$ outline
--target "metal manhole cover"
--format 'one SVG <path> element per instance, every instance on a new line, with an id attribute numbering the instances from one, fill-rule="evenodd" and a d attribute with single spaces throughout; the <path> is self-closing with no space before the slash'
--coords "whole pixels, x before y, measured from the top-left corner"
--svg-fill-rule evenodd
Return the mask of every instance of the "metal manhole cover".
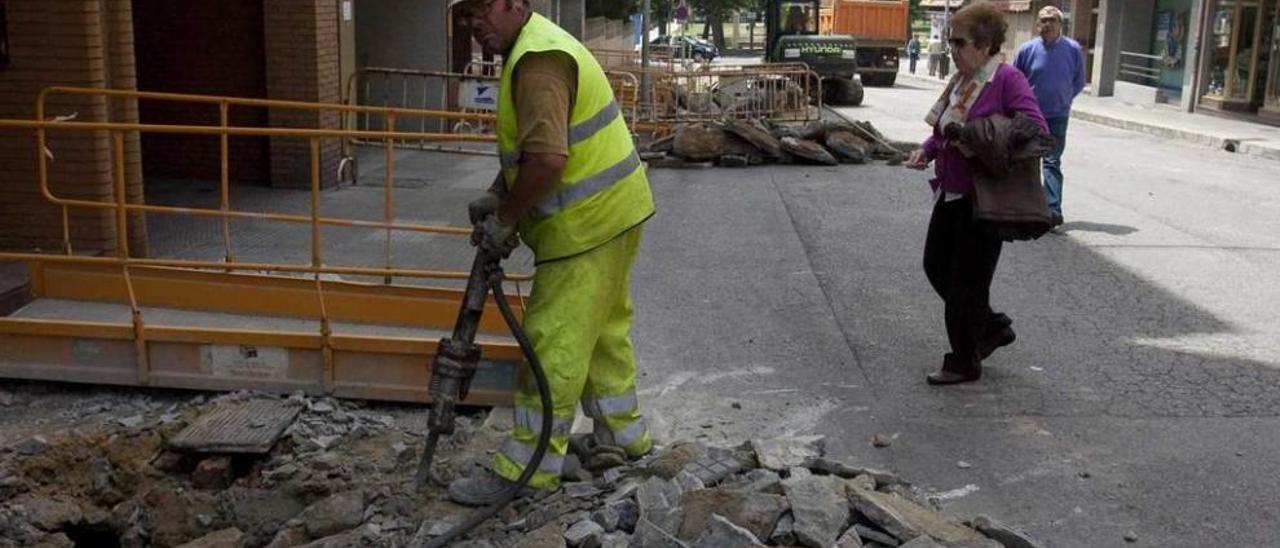
<path id="1" fill-rule="evenodd" d="M 168 442 L 171 448 L 196 452 L 258 454 L 267 453 L 297 416 L 301 409 L 299 405 L 283 400 L 260 399 L 224 404 L 203 415 Z"/>

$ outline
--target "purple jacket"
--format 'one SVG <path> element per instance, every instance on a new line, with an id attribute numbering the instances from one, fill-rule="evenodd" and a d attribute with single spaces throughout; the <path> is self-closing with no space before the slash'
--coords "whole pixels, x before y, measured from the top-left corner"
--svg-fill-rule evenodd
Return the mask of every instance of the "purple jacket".
<path id="1" fill-rule="evenodd" d="M 997 114 L 1012 118 L 1018 112 L 1024 113 L 1032 118 L 1048 133 L 1048 128 L 1035 95 L 1025 76 L 1013 66 L 1001 63 L 992 80 L 984 89 L 966 116 L 966 121 Z M 948 145 L 941 133 L 941 128 L 934 126 L 932 135 L 922 144 L 926 157 L 935 162 L 935 178 L 929 182 L 935 191 L 940 187 L 943 191 L 968 195 L 974 191 L 971 171 L 973 164 L 954 147 Z"/>

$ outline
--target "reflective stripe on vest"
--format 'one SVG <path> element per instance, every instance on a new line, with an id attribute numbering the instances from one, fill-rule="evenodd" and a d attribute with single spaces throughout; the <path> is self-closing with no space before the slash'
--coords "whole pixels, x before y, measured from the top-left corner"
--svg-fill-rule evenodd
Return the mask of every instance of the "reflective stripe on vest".
<path id="1" fill-rule="evenodd" d="M 582 123 L 571 126 L 568 131 L 568 142 L 569 146 L 575 145 L 592 137 L 597 133 L 603 130 L 623 113 L 616 100 L 597 114 Z M 518 167 L 521 156 L 519 151 L 500 152 L 500 161 L 503 169 L 512 169 Z"/>
<path id="2" fill-rule="evenodd" d="M 549 216 L 561 211 L 576 203 L 610 187 L 629 176 L 642 166 L 637 152 L 633 150 L 627 158 L 607 169 L 583 180 L 574 185 L 556 193 L 537 206 L 538 213 L 544 216 Z"/>
<path id="3" fill-rule="evenodd" d="M 644 169 L 610 82 L 593 54 L 576 39 L 541 15 L 532 14 L 505 60 L 499 94 L 498 125 L 499 151 L 504 180 L 509 190 L 518 182 L 521 157 L 519 141 L 520 126 L 513 95 L 514 73 L 524 55 L 533 53 L 560 52 L 572 58 L 577 67 L 578 78 L 565 137 L 570 150 L 561 178 L 549 195 L 520 224 L 521 238 L 533 249 L 537 263 L 573 256 L 598 246 L 647 220 L 655 212 L 652 195 Z"/>
<path id="4" fill-rule="evenodd" d="M 580 123 L 570 127 L 568 133 L 568 141 L 570 146 L 577 144 L 588 139 L 604 129 L 622 114 L 620 106 L 615 100 L 598 113 L 590 118 Z"/>

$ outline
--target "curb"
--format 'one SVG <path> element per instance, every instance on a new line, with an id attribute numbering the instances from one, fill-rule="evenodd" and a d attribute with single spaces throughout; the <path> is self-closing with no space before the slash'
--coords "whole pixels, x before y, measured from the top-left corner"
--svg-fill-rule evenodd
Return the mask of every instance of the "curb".
<path id="1" fill-rule="evenodd" d="M 1072 118 L 1119 129 L 1141 133 L 1164 139 L 1212 148 L 1254 158 L 1276 161 L 1280 161 L 1280 146 L 1268 146 L 1250 142 L 1261 140 L 1256 138 L 1234 138 L 1214 135 L 1138 121 L 1101 113 L 1077 105 L 1072 110 Z M 943 82 L 937 79 L 903 73 L 899 73 L 899 78 L 939 88 L 943 88 Z"/>
<path id="2" fill-rule="evenodd" d="M 1072 108 L 1072 118 L 1119 129 L 1141 133 L 1159 138 L 1207 147 L 1239 155 L 1265 160 L 1280 161 L 1280 148 L 1252 143 L 1247 141 L 1257 141 L 1262 139 L 1248 137 L 1236 138 L 1208 134 L 1188 130 L 1132 120 L 1092 111 L 1087 108 Z"/>

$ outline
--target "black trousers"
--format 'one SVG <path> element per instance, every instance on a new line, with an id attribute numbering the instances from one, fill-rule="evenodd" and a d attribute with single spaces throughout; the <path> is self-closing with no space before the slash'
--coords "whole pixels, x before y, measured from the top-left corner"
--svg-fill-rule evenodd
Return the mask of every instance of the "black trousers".
<path id="1" fill-rule="evenodd" d="M 967 197 L 949 202 L 940 196 L 930 220 L 924 253 L 924 269 L 930 283 L 945 303 L 945 323 L 952 354 L 945 362 L 947 367 L 965 371 L 980 368 L 979 343 L 997 324 L 1008 321 L 1007 317 L 992 311 L 989 300 L 991 284 L 1004 241 L 987 233 L 973 218 L 973 204 L 971 198 Z"/>

